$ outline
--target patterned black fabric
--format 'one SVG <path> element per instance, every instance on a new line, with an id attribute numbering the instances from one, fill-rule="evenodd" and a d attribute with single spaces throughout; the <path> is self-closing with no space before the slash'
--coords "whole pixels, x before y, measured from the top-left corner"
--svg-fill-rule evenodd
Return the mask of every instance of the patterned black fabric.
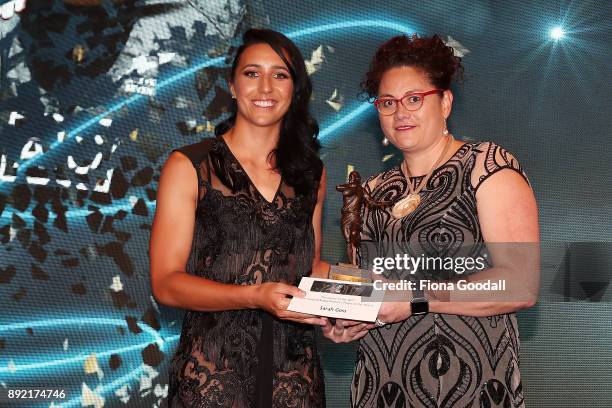
<path id="1" fill-rule="evenodd" d="M 324 407 L 324 383 L 312 327 L 279 320 L 260 310 L 238 310 L 217 312 L 186 311 L 179 343 L 170 368 L 169 404 L 173 407 Z M 177 149 L 191 159 L 198 175 L 200 200 L 195 214 L 196 222 L 191 253 L 187 267 L 188 273 L 225 283 L 247 285 L 275 281 L 297 284 L 301 277 L 310 275 L 314 249 L 314 235 L 312 227 L 313 204 L 316 200 L 316 190 L 312 197 L 296 196 L 292 188 L 281 181 L 273 200 L 269 203 L 259 192 L 221 137 Z"/>
<path id="2" fill-rule="evenodd" d="M 429 407 L 524 407 L 524 402 L 519 367 L 519 338 L 515 313 L 480 318 L 464 316 L 431 313 L 423 316 L 413 316 L 404 321 L 372 330 L 360 342 L 352 385 L 351 402 L 352 407 Z M 403 219 L 395 219 L 388 209 L 365 209 L 361 252 L 362 262 L 368 262 L 367 258 L 374 255 L 372 248 L 387 250 L 392 246 L 417 256 L 423 253 L 427 256 L 451 256 L 467 246 L 476 250 L 484 247 L 477 209 L 476 192 L 486 179 L 502 169 L 511 169 L 526 177 L 516 159 L 504 149 L 492 142 L 465 143 L 447 162 L 436 169 L 421 194 L 422 200 L 418 208 Z M 378 200 L 395 201 L 408 194 L 408 181 L 416 188 L 423 176 L 408 180 L 397 167 L 370 178 L 365 184 L 366 189 Z M 434 279 L 441 276 L 425 276 Z"/>

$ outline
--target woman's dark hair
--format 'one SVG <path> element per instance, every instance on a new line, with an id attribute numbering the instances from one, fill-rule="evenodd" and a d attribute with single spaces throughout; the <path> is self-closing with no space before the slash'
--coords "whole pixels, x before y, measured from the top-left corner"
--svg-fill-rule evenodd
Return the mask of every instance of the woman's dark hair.
<path id="1" fill-rule="evenodd" d="M 370 98 L 376 98 L 381 79 L 384 73 L 392 68 L 408 66 L 422 70 L 428 77 L 431 83 L 440 90 L 448 90 L 454 77 L 462 74 L 463 70 L 460 57 L 454 55 L 454 49 L 446 44 L 437 34 L 430 37 L 419 37 L 416 33 L 411 36 L 402 35 L 391 38 L 380 46 L 374 56 L 364 79 L 361 83 L 361 90 Z"/>
<path id="2" fill-rule="evenodd" d="M 319 130 L 318 124 L 310 114 L 309 109 L 309 103 L 312 92 L 312 85 L 306 69 L 304 60 L 298 48 L 290 39 L 278 32 L 266 29 L 249 29 L 243 36 L 243 43 L 236 51 L 231 70 L 231 81 L 234 80 L 240 57 L 245 50 L 250 46 L 258 44 L 267 44 L 275 51 L 288 67 L 293 83 L 293 93 L 291 103 L 283 119 L 278 143 L 276 148 L 270 154 L 274 157 L 275 166 L 280 172 L 285 182 L 294 188 L 296 194 L 309 195 L 316 193 L 322 172 L 323 164 L 318 155 L 320 147 L 317 137 Z M 215 127 L 215 135 L 219 136 L 225 133 L 235 125 L 237 106 L 234 102 L 231 116 Z"/>

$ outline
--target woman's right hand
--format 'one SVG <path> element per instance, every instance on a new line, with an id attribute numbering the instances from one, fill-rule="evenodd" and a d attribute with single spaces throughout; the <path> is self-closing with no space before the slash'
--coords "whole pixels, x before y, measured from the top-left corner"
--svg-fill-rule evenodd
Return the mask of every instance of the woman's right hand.
<path id="1" fill-rule="evenodd" d="M 304 297 L 306 293 L 297 287 L 280 282 L 267 282 L 256 286 L 255 291 L 255 306 L 267 312 L 280 319 L 293 321 L 298 323 L 325 326 L 328 322 L 326 318 L 296 312 L 288 311 L 287 308 L 291 299 L 289 296 L 294 297 Z"/>
<path id="2" fill-rule="evenodd" d="M 359 339 L 365 336 L 369 330 L 376 327 L 374 324 L 366 323 L 359 321 L 355 321 L 339 319 L 336 319 L 335 324 L 327 323 L 322 329 L 323 335 L 335 343 L 348 343 Z"/>

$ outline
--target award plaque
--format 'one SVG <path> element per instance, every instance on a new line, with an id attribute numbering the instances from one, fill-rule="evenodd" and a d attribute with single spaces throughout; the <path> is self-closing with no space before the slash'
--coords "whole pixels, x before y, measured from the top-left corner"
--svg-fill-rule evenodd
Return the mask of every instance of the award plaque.
<path id="1" fill-rule="evenodd" d="M 361 178 L 358 172 L 352 171 L 346 184 L 339 185 L 335 188 L 343 194 L 343 205 L 341 213 L 342 232 L 347 244 L 347 254 L 350 263 L 341 263 L 330 266 L 329 279 L 303 277 L 298 287 L 306 293 L 305 297 L 293 297 L 289 305 L 288 310 L 315 315 L 329 317 L 333 323 L 336 318 L 358 321 L 375 322 L 385 292 L 374 290 L 370 271 L 359 268 L 359 248 L 361 243 L 362 211 L 364 204 L 370 208 L 386 208 L 390 203 L 375 201 L 361 184 Z"/>

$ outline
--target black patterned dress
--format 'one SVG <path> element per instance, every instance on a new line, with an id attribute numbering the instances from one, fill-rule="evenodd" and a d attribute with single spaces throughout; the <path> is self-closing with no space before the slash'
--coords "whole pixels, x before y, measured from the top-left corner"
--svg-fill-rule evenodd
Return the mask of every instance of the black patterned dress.
<path id="1" fill-rule="evenodd" d="M 237 310 L 217 312 L 186 311 L 179 343 L 170 367 L 169 406 L 174 407 L 236 407 L 324 407 L 324 384 L 312 326 L 278 320 L 262 310 Z M 220 282 L 239 285 L 248 285 L 271 281 L 297 284 L 301 277 L 310 275 L 314 251 L 314 235 L 312 227 L 312 216 L 317 191 L 308 197 L 295 194 L 293 188 L 281 181 L 273 200 L 269 202 L 259 193 L 222 138 L 215 138 L 178 149 L 192 161 L 198 175 L 199 193 L 192 247 L 187 266 L 188 273 Z"/>
<path id="2" fill-rule="evenodd" d="M 372 330 L 360 342 L 351 393 L 352 407 L 434 407 L 525 407 L 519 369 L 519 336 L 515 313 L 484 317 L 476 317 L 430 313 Z M 477 212 L 476 191 L 489 177 L 502 169 L 512 169 L 527 179 L 515 158 L 493 142 L 465 143 L 446 163 L 437 168 L 421 193 L 422 200 L 418 208 L 404 218 L 396 219 L 390 214 L 390 209 L 364 210 L 364 225 L 361 237 L 364 250 L 381 245 L 408 243 L 407 251 L 418 246 L 418 254 L 438 256 L 459 247 L 472 244 L 475 249 L 484 242 Z M 365 183 L 366 189 L 378 200 L 395 201 L 408 194 L 408 181 L 416 187 L 423 176 L 408 180 L 397 167 L 373 177 Z"/>

